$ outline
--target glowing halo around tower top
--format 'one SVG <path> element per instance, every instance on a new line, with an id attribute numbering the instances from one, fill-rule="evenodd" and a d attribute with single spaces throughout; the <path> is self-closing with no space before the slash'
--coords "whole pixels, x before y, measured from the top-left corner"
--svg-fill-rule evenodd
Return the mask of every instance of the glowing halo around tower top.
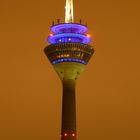
<path id="1" fill-rule="evenodd" d="M 65 23 L 73 23 L 74 19 L 73 8 L 73 0 L 66 0 L 65 14 Z"/>

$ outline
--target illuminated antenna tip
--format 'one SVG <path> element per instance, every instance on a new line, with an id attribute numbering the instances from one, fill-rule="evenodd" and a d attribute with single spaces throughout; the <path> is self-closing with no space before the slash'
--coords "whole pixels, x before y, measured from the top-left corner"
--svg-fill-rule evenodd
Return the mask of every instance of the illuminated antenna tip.
<path id="1" fill-rule="evenodd" d="M 73 0 L 66 0 L 65 13 L 65 23 L 72 23 L 74 19 L 72 18 L 74 17 L 73 14 Z"/>

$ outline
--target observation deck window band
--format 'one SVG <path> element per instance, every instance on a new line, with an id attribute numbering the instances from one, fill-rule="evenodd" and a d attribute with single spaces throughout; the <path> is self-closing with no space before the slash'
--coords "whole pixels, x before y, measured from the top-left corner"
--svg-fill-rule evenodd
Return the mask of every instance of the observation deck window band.
<path id="1" fill-rule="evenodd" d="M 54 52 L 57 51 L 55 52 L 59 52 L 61 53 L 60 50 L 64 50 L 73 51 L 77 48 L 76 47 L 80 46 L 78 47 L 80 47 L 80 51 L 83 52 L 90 54 L 94 53 L 94 51 L 93 47 L 89 46 L 91 45 L 86 44 L 72 43 L 64 43 L 60 44 L 51 44 L 43 50 L 46 52 L 47 56 L 48 55 Z M 58 50 L 56 51 L 56 49 L 57 47 Z"/>

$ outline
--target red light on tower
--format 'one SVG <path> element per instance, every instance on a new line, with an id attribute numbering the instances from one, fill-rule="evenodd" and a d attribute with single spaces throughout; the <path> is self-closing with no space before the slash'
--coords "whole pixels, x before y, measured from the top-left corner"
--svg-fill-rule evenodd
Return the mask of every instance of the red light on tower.
<path id="1" fill-rule="evenodd" d="M 91 37 L 88 33 L 87 36 L 87 37 Z"/>
<path id="2" fill-rule="evenodd" d="M 66 133 L 64 133 L 65 138 L 68 134 Z"/>
<path id="3" fill-rule="evenodd" d="M 72 133 L 72 136 L 75 137 L 75 133 Z"/>

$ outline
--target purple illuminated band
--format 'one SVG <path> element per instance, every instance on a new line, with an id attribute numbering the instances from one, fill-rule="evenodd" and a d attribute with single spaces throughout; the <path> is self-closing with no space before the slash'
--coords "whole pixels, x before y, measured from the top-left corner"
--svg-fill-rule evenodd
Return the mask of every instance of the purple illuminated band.
<path id="1" fill-rule="evenodd" d="M 89 35 L 88 36 L 84 34 L 88 31 L 88 30 L 87 26 L 81 25 L 83 24 L 69 23 L 64 23 L 60 24 L 57 24 L 51 27 L 51 31 L 54 32 L 48 37 L 48 41 L 50 44 L 54 44 L 69 43 L 73 43 L 88 44 L 92 41 Z M 84 60 L 76 58 L 67 58 L 63 57 L 65 58 L 61 58 L 53 61 L 52 64 L 54 65 L 58 63 L 69 62 L 76 62 L 86 65 L 86 62 Z"/>
<path id="2" fill-rule="evenodd" d="M 70 32 L 82 34 L 88 31 L 88 30 L 87 26 L 81 25 L 83 24 L 69 23 L 64 23 L 60 24 L 57 24 L 51 27 L 51 31 L 54 33 L 70 33 Z"/>
<path id="3" fill-rule="evenodd" d="M 91 42 L 91 38 L 86 36 L 87 35 L 82 34 L 72 33 L 62 33 L 60 34 L 55 34 L 53 35 L 48 37 L 48 42 L 52 44 L 61 43 L 65 43 L 63 42 L 67 43 L 65 42 L 80 43 L 87 44 Z"/>

